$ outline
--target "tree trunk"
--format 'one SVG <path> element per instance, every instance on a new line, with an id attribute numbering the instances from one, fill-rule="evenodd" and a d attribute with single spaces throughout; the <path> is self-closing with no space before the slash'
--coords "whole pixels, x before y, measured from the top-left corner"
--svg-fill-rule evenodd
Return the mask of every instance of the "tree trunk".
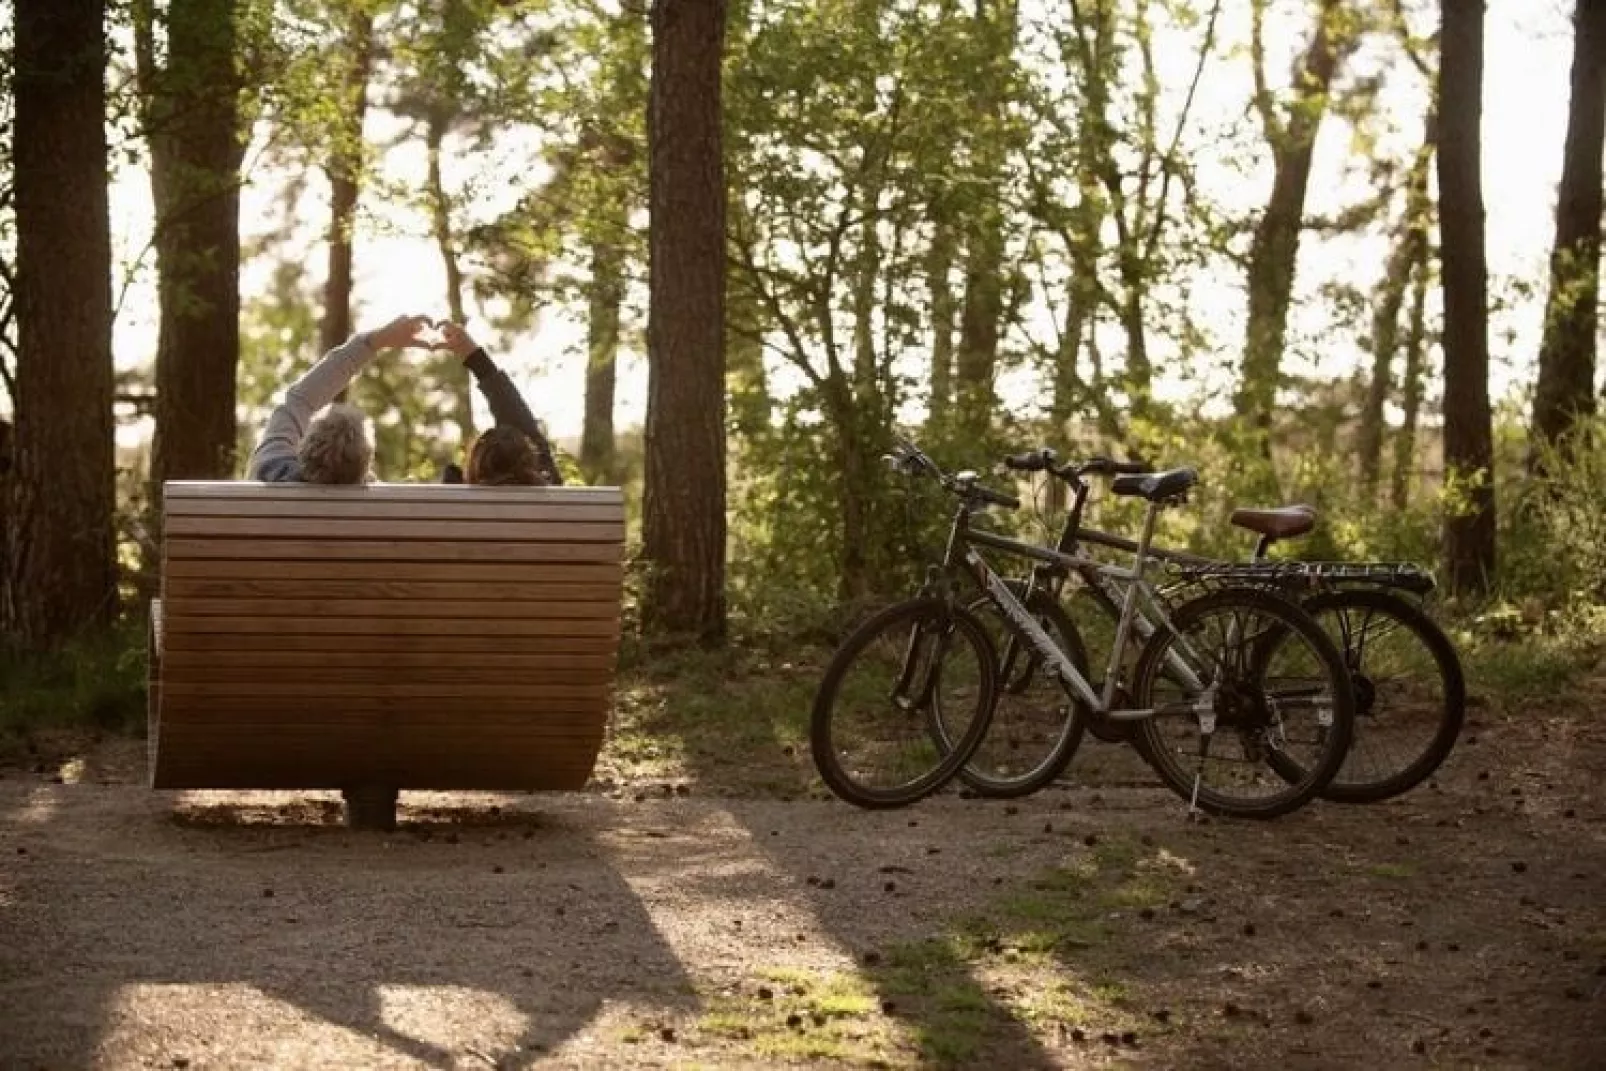
<path id="1" fill-rule="evenodd" d="M 1577 419 L 1593 414 L 1602 204 L 1602 156 L 1606 133 L 1606 0 L 1577 0 L 1569 116 L 1555 222 L 1555 238 L 1550 265 L 1550 288 L 1547 301 L 1532 422 L 1535 447 L 1553 443 L 1565 435 Z"/>
<path id="2" fill-rule="evenodd" d="M 954 239 L 951 224 L 941 212 L 933 212 L 933 238 L 926 257 L 925 271 L 930 298 L 932 341 L 932 356 L 929 384 L 928 419 L 933 426 L 940 428 L 948 417 L 953 395 L 954 338 L 955 300 L 950 278 L 954 255 Z"/>
<path id="3" fill-rule="evenodd" d="M 1340 62 L 1351 46 L 1353 35 L 1335 35 L 1335 20 L 1341 13 L 1341 0 L 1321 0 L 1317 26 L 1296 70 L 1293 101 L 1285 120 L 1277 120 L 1268 104 L 1263 112 L 1274 159 L 1274 183 L 1267 205 L 1258 222 L 1251 245 L 1248 272 L 1248 320 L 1237 408 L 1259 434 L 1267 451 L 1280 372 L 1314 146 L 1328 103 L 1329 89 Z"/>
<path id="4" fill-rule="evenodd" d="M 236 377 L 239 354 L 239 168 L 243 151 L 237 103 L 234 6 L 229 0 L 171 0 L 166 17 L 167 64 L 158 71 L 147 48 L 140 49 L 145 84 L 152 90 L 146 117 L 151 149 L 160 317 L 155 380 L 155 423 L 151 467 L 154 504 L 165 480 L 224 478 L 234 472 Z"/>
<path id="5" fill-rule="evenodd" d="M 1418 251 L 1418 260 L 1413 267 L 1412 300 L 1405 344 L 1405 363 L 1402 379 L 1402 422 L 1394 444 L 1394 461 L 1390 502 L 1396 510 L 1403 511 L 1407 507 L 1417 460 L 1417 431 L 1423 394 L 1424 360 L 1426 349 L 1426 301 L 1430 271 L 1430 254 L 1425 242 Z"/>
<path id="6" fill-rule="evenodd" d="M 1377 292 L 1371 341 L 1373 368 L 1360 420 L 1358 448 L 1362 486 L 1370 497 L 1377 487 L 1381 457 L 1385 410 L 1391 384 L 1393 359 L 1398 348 L 1400 316 L 1414 271 L 1425 255 L 1429 237 L 1431 205 L 1428 182 L 1436 136 L 1436 119 L 1430 114 L 1422 145 L 1413 161 L 1407 184 L 1406 201 L 1400 234 Z"/>
<path id="7" fill-rule="evenodd" d="M 725 193 L 721 133 L 721 75 L 726 0 L 655 0 L 652 11 L 653 59 L 649 99 L 649 370 L 642 553 L 650 568 L 642 605 L 643 624 L 649 631 L 717 641 L 725 635 L 726 490 L 724 408 Z"/>
<path id="8" fill-rule="evenodd" d="M 1016 32 L 1016 13 L 1012 0 L 990 3 L 976 0 L 974 17 L 978 33 L 985 36 L 992 50 L 976 83 L 978 121 L 971 132 L 974 199 L 966 211 L 965 272 L 955 373 L 958 424 L 967 435 L 982 434 L 989 428 L 996 405 L 994 382 L 1003 308 L 1004 215 L 1001 186 L 1005 161 L 1001 138 L 1006 105 L 1002 88 L 1011 68 Z"/>
<path id="9" fill-rule="evenodd" d="M 451 219 L 450 202 L 445 189 L 441 165 L 441 150 L 450 121 L 447 107 L 437 104 L 431 107 L 426 122 L 427 180 L 432 233 L 442 260 L 446 284 L 446 298 L 450 319 L 459 325 L 467 322 L 463 296 L 463 278 L 457 255 Z M 473 441 L 476 430 L 472 404 L 472 388 L 468 371 L 461 361 L 449 357 L 436 364 L 437 375 L 444 383 L 452 399 L 453 420 L 458 424 L 461 441 L 466 444 Z"/>
<path id="10" fill-rule="evenodd" d="M 616 364 L 625 284 L 623 251 L 612 236 L 620 232 L 610 229 L 610 236 L 598 238 L 592 244 L 591 275 L 589 287 L 588 353 L 580 463 L 589 480 L 614 481 Z"/>
<path id="11" fill-rule="evenodd" d="M 117 600 L 114 534 L 114 473 L 112 399 L 110 242 L 107 183 L 104 4 L 101 0 L 16 0 L 14 10 L 14 153 L 19 359 L 15 374 L 17 402 L 13 467 L 2 512 L 14 520 L 7 535 L 5 626 L 27 649 L 47 650 L 113 618 Z"/>
<path id="12" fill-rule="evenodd" d="M 1441 58 L 1439 80 L 1440 136 L 1438 167 L 1444 323 L 1444 447 L 1446 478 L 1461 492 L 1455 497 L 1465 503 L 1445 518 L 1445 555 L 1451 591 L 1483 592 L 1492 581 L 1496 562 L 1496 525 L 1493 478 L 1492 424 L 1488 390 L 1487 276 L 1481 172 L 1481 100 L 1484 41 L 1483 5 L 1473 0 L 1441 0 Z"/>
<path id="13" fill-rule="evenodd" d="M 331 188 L 328 260 L 320 334 L 321 347 L 325 352 L 345 342 L 352 334 L 351 294 L 353 286 L 353 260 L 354 224 L 364 165 L 363 128 L 367 105 L 367 88 L 371 70 L 373 39 L 372 16 L 359 6 L 351 10 L 345 34 L 345 50 L 348 56 L 332 130 L 332 147 L 326 171 Z M 337 400 L 346 401 L 347 390 L 337 393 Z"/>

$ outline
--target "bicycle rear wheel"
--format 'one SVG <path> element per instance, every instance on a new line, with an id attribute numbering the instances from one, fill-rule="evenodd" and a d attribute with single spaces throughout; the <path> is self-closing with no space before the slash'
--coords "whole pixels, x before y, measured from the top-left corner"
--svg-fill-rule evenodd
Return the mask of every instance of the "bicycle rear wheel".
<path id="1" fill-rule="evenodd" d="M 1401 795 L 1420 784 L 1442 764 L 1453 748 L 1465 717 L 1465 687 L 1462 669 L 1453 645 L 1432 619 L 1413 604 L 1389 592 L 1371 589 L 1340 589 L 1320 594 L 1300 603 L 1327 631 L 1340 648 L 1355 692 L 1356 714 L 1354 734 L 1346 760 L 1321 795 L 1338 802 L 1371 803 Z M 1295 780 L 1301 771 L 1289 765 L 1278 771 Z"/>
<path id="2" fill-rule="evenodd" d="M 1341 655 L 1325 631 L 1296 604 L 1260 590 L 1230 589 L 1207 594 L 1184 603 L 1171 615 L 1171 628 L 1158 630 L 1141 653 L 1132 683 L 1137 707 L 1156 711 L 1140 725 L 1141 753 L 1172 790 L 1208 813 L 1256 819 L 1272 819 L 1301 807 L 1324 789 L 1343 763 L 1352 734 L 1353 696 Z M 1289 768 L 1299 771 L 1295 779 L 1282 776 Z"/>
<path id="3" fill-rule="evenodd" d="M 851 633 L 831 659 L 815 699 L 811 720 L 811 752 L 822 779 L 836 796 L 863 808 L 888 808 L 909 805 L 941 788 L 967 761 L 986 734 L 995 698 L 996 658 L 984 627 L 967 610 L 934 597 L 898 603 L 872 616 Z"/>
<path id="4" fill-rule="evenodd" d="M 993 601 L 983 596 L 968 607 L 988 633 L 998 657 L 996 700 L 985 737 L 959 772 L 960 779 L 979 794 L 994 798 L 1017 798 L 1038 791 L 1058 778 L 1075 754 L 1088 719 L 1083 704 L 1070 698 L 1056 677 L 1046 673 L 1043 658 L 1017 636 Z M 1005 582 L 1015 596 L 1025 601 L 1028 611 L 1085 677 L 1088 662 L 1079 633 L 1049 592 L 1038 589 L 1027 599 L 1027 584 L 1014 580 Z M 951 727 L 940 717 L 934 721 L 944 746 L 951 748 L 962 735 L 962 727 Z"/>

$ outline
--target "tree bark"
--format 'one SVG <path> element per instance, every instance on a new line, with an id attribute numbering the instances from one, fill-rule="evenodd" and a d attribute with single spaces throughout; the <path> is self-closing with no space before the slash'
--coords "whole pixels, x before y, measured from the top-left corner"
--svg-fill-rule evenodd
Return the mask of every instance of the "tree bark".
<path id="1" fill-rule="evenodd" d="M 139 49 L 149 94 L 147 120 L 151 151 L 160 316 L 155 382 L 156 397 L 151 472 L 154 504 L 166 480 L 225 478 L 234 472 L 236 379 L 239 351 L 239 167 L 243 152 L 237 103 L 234 6 L 229 0 L 171 0 L 166 17 L 167 63 L 158 71 L 147 47 Z"/>
<path id="2" fill-rule="evenodd" d="M 588 353 L 580 463 L 589 479 L 613 481 L 615 448 L 614 411 L 616 387 L 616 366 L 625 284 L 623 251 L 612 236 L 603 236 L 593 241 L 589 290 Z M 621 232 L 625 223 L 619 221 Z"/>
<path id="3" fill-rule="evenodd" d="M 332 144 L 326 171 L 330 185 L 330 215 L 323 315 L 320 325 L 320 347 L 326 352 L 345 342 L 352 333 L 351 293 L 353 288 L 354 224 L 364 166 L 363 125 L 367 107 L 367 88 L 371 70 L 373 39 L 373 21 L 370 13 L 359 6 L 352 8 L 345 31 L 345 64 L 332 134 Z M 346 401 L 347 390 L 338 392 L 337 401 Z"/>
<path id="4" fill-rule="evenodd" d="M 1577 0 L 1569 115 L 1555 223 L 1555 237 L 1550 264 L 1550 279 L 1531 426 L 1536 448 L 1562 439 L 1578 419 L 1593 415 L 1601 240 L 1603 145 L 1606 141 L 1606 0 Z M 1537 450 L 1530 460 L 1538 468 L 1541 455 Z"/>
<path id="5" fill-rule="evenodd" d="M 1413 266 L 1412 299 L 1405 345 L 1405 363 L 1402 378 L 1402 423 L 1394 443 L 1394 464 L 1392 476 L 1390 502 L 1396 510 L 1403 511 L 1407 506 L 1416 468 L 1417 432 L 1423 395 L 1424 363 L 1427 342 L 1426 321 L 1426 301 L 1430 271 L 1430 252 L 1425 244 L 1419 249 L 1417 263 Z"/>
<path id="6" fill-rule="evenodd" d="M 992 48 L 976 84 L 978 121 L 971 133 L 975 195 L 966 210 L 965 269 L 954 385 L 958 422 L 966 434 L 983 434 L 990 425 L 996 405 L 994 383 L 1004 303 L 1002 277 L 1005 240 L 1001 185 L 1005 160 L 1001 139 L 1006 106 L 1004 86 L 1008 81 L 1017 28 L 1014 0 L 976 0 L 974 19 L 978 30 Z"/>
<path id="7" fill-rule="evenodd" d="M 443 264 L 446 286 L 445 293 L 450 320 L 460 325 L 466 322 L 463 277 L 456 250 L 449 200 L 445 188 L 441 165 L 441 151 L 451 118 L 447 105 L 437 103 L 430 106 L 426 122 L 427 181 L 432 233 Z M 458 424 L 461 441 L 466 444 L 474 439 L 476 428 L 472 405 L 472 388 L 468 371 L 461 361 L 451 358 L 435 363 L 436 374 L 444 383 L 452 399 L 453 420 Z"/>
<path id="8" fill-rule="evenodd" d="M 105 6 L 102 0 L 16 0 L 14 8 L 14 151 L 19 359 L 15 374 L 17 399 L 13 471 L 5 481 L 7 525 L 5 627 L 27 649 L 49 650 L 113 618 L 117 602 L 114 530 L 115 503 L 112 400 L 110 241 L 107 186 Z"/>
<path id="9" fill-rule="evenodd" d="M 1429 114 L 1423 142 L 1413 162 L 1407 181 L 1406 200 L 1400 233 L 1377 292 L 1371 341 L 1373 368 L 1360 420 L 1358 443 L 1361 483 L 1369 496 L 1376 490 L 1379 475 L 1384 425 L 1384 410 L 1390 392 L 1393 360 L 1398 349 L 1400 317 L 1414 272 L 1426 253 L 1429 238 L 1431 206 L 1428 182 L 1436 136 L 1436 118 Z"/>
<path id="10" fill-rule="evenodd" d="M 642 605 L 643 624 L 652 633 L 695 637 L 707 643 L 722 640 L 726 628 L 725 559 L 727 534 L 724 411 L 725 191 L 721 133 L 722 111 L 721 76 L 726 0 L 655 0 L 652 11 L 653 59 L 649 99 L 649 370 L 642 553 L 650 568 Z"/>
<path id="11" fill-rule="evenodd" d="M 1248 272 L 1248 319 L 1237 408 L 1269 449 L 1269 437 L 1280 372 L 1314 146 L 1327 106 L 1330 87 L 1342 58 L 1352 46 L 1353 35 L 1335 33 L 1335 21 L 1342 12 L 1342 0 L 1321 0 L 1316 29 L 1295 70 L 1294 99 L 1286 119 L 1278 120 L 1270 103 L 1260 94 L 1262 114 L 1274 160 L 1274 183 L 1267 205 L 1258 222 L 1251 245 Z"/>
<path id="12" fill-rule="evenodd" d="M 1492 422 L 1488 391 L 1487 275 L 1481 171 L 1481 100 L 1484 42 L 1483 4 L 1474 0 L 1441 0 L 1441 58 L 1439 80 L 1440 139 L 1438 161 L 1444 328 L 1444 446 L 1446 477 L 1459 491 L 1456 498 L 1465 502 L 1445 520 L 1445 555 L 1450 589 L 1459 592 L 1483 592 L 1492 581 L 1496 562 L 1496 523 L 1493 478 Z"/>

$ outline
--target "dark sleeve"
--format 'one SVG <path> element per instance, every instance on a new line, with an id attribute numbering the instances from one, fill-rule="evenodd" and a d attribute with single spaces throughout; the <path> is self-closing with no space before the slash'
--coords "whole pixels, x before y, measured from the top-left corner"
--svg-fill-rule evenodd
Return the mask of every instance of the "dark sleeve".
<path id="1" fill-rule="evenodd" d="M 474 377 L 477 386 L 489 405 L 495 423 L 516 427 L 531 439 L 536 448 L 541 466 L 551 485 L 561 485 L 563 480 L 554 459 L 551 445 L 541 426 L 508 376 L 497 367 L 483 348 L 478 348 L 463 361 Z"/>

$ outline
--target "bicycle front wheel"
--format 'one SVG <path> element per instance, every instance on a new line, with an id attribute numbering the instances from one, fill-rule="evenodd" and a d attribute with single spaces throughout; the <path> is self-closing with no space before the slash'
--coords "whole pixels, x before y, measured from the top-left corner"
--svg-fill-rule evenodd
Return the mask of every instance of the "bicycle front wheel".
<path id="1" fill-rule="evenodd" d="M 995 697 L 996 661 L 986 631 L 971 613 L 942 599 L 915 599 L 892 606 L 868 618 L 844 642 L 829 663 L 814 703 L 811 721 L 811 747 L 817 769 L 832 793 L 863 808 L 888 808 L 909 805 L 938 790 L 966 763 L 987 732 Z"/>
<path id="2" fill-rule="evenodd" d="M 1157 773 L 1175 792 L 1208 813 L 1256 819 L 1272 819 L 1301 807 L 1325 788 L 1343 763 L 1351 739 L 1354 711 L 1353 694 L 1340 652 L 1320 625 L 1293 603 L 1260 590 L 1229 589 L 1200 596 L 1180 606 L 1144 648 L 1133 677 L 1136 706 L 1154 711 L 1140 726 L 1141 751 Z"/>
<path id="3" fill-rule="evenodd" d="M 961 781 L 981 795 L 993 798 L 1016 798 L 1036 792 L 1059 778 L 1079 747 L 1088 718 L 1084 703 L 1070 697 L 1056 675 L 1049 674 L 1042 658 L 1013 629 L 990 598 L 982 597 L 968 607 L 987 630 L 998 657 L 996 701 L 985 736 L 959 774 Z M 1036 589 L 1027 600 L 1027 584 L 1013 579 L 1005 583 L 1085 678 L 1088 660 L 1079 633 L 1052 596 L 1046 590 Z M 940 716 L 935 723 L 946 747 L 962 736 L 963 726 L 949 726 Z"/>

